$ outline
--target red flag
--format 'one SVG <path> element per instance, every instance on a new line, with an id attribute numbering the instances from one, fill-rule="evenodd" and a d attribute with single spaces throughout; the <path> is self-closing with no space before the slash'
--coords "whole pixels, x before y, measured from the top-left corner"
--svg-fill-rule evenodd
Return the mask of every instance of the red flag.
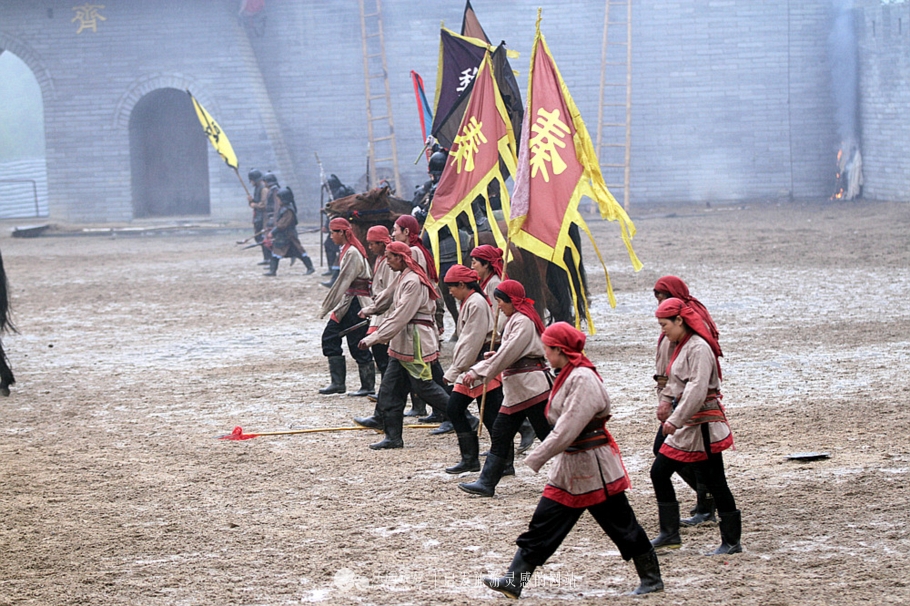
<path id="1" fill-rule="evenodd" d="M 477 232 L 471 205 L 479 196 L 485 200 L 486 211 L 494 236 L 501 248 L 505 246 L 505 239 L 499 229 L 489 201 L 488 188 L 491 182 L 498 181 L 504 212 L 508 213 L 508 194 L 501 166 L 505 165 L 510 174 L 515 174 L 515 142 L 510 121 L 492 73 L 490 54 L 486 53 L 480 66 L 459 130 L 449 154 L 424 226 L 434 247 L 438 250 L 438 231 L 447 225 L 453 234 L 457 234 L 457 216 L 465 212 Z M 459 260 L 461 252 L 459 243 Z"/>
<path id="2" fill-rule="evenodd" d="M 569 236 L 569 228 L 574 223 L 587 232 L 604 268 L 610 305 L 615 306 L 615 298 L 605 265 L 588 227 L 577 209 L 582 196 L 588 196 L 598 204 L 603 218 L 620 223 L 623 239 L 635 270 L 642 266 L 630 244 L 635 228 L 628 216 L 606 188 L 590 137 L 540 31 L 539 20 L 532 52 L 529 79 L 528 105 L 521 132 L 520 152 L 511 207 L 509 231 L 513 243 L 569 271 L 564 259 L 566 250 L 571 250 L 576 273 L 581 262 L 579 252 Z M 589 328 L 594 333 L 594 328 L 585 302 L 585 311 Z M 579 293 L 574 292 L 574 281 L 569 279 L 576 302 Z M 576 316 L 576 327 L 580 326 L 580 318 Z"/>

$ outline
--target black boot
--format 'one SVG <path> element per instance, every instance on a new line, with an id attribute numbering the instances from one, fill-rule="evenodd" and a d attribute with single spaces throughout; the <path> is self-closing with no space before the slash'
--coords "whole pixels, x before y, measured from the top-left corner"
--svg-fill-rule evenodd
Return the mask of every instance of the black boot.
<path id="1" fill-rule="evenodd" d="M 433 409 L 430 415 L 423 417 L 418 418 L 418 422 L 424 424 L 439 423 L 443 423 L 446 419 L 445 415 L 440 411 Z"/>
<path id="2" fill-rule="evenodd" d="M 442 420 L 439 427 L 430 431 L 430 435 L 439 435 L 454 432 L 455 428 L 443 410 L 438 410 L 434 408 L 434 412 L 430 417 L 442 418 Z"/>
<path id="3" fill-rule="evenodd" d="M 506 463 L 502 473 L 502 477 L 509 476 L 514 476 L 515 474 L 514 462 L 515 450 L 513 445 L 510 445 L 508 457 L 506 459 Z"/>
<path id="4" fill-rule="evenodd" d="M 522 558 L 520 548 L 516 553 L 506 575 L 499 578 L 494 578 L 484 577 L 483 582 L 487 587 L 500 592 L 512 599 L 519 599 L 523 588 L 529 581 L 531 576 L 536 568 L 536 566 L 530 564 Z"/>
<path id="5" fill-rule="evenodd" d="M 331 278 L 329 281 L 320 283 L 323 286 L 330 288 L 333 286 L 339 275 L 340 271 L 339 269 L 333 269 L 332 272 Z"/>
<path id="6" fill-rule="evenodd" d="M 713 496 L 708 493 L 704 486 L 698 485 L 698 500 L 696 506 L 692 513 L 692 517 L 680 520 L 681 525 L 689 527 L 697 526 L 702 524 L 716 522 L 715 511 L 715 505 Z"/>
<path id="7" fill-rule="evenodd" d="M 476 433 L 472 432 L 466 433 L 458 433 L 457 435 L 461 456 L 461 462 L 451 467 L 446 468 L 446 472 L 450 474 L 458 474 L 479 471 L 480 467 L 478 456 L 479 448 L 479 441 Z"/>
<path id="8" fill-rule="evenodd" d="M 369 448 L 374 450 L 403 448 L 402 432 L 403 428 L 403 415 L 399 412 L 396 414 L 387 415 L 384 420 L 385 438 L 379 442 L 369 445 Z"/>
<path id="9" fill-rule="evenodd" d="M 403 416 L 410 417 L 421 417 L 427 414 L 427 404 L 422 398 L 412 391 L 411 394 L 411 410 L 407 411 Z"/>
<path id="10" fill-rule="evenodd" d="M 468 493 L 480 496 L 489 497 L 494 496 L 496 487 L 502 477 L 502 473 L 507 463 L 506 459 L 495 455 L 491 453 L 487 457 L 482 469 L 481 474 L 477 481 L 473 483 L 460 483 L 459 488 Z"/>
<path id="11" fill-rule="evenodd" d="M 277 275 L 277 270 L 279 263 L 279 258 L 272 256 L 269 261 L 269 270 L 262 275 L 268 277 L 273 277 Z"/>
<path id="12" fill-rule="evenodd" d="M 646 553 L 632 558 L 641 583 L 630 595 L 640 595 L 663 590 L 664 586 L 661 578 L 658 558 L 653 548 Z"/>
<path id="13" fill-rule="evenodd" d="M 526 417 L 519 428 L 519 433 L 521 438 L 519 446 L 516 450 L 516 454 L 521 454 L 528 450 L 533 443 L 536 437 L 536 433 L 529 420 Z"/>
<path id="14" fill-rule="evenodd" d="M 256 265 L 268 266 L 270 262 L 271 256 L 272 258 L 271 252 L 269 248 L 263 244 L 261 247 L 263 255 L 263 260 Z"/>
<path id="15" fill-rule="evenodd" d="M 654 548 L 669 549 L 677 549 L 681 547 L 681 540 L 679 532 L 680 518 L 678 501 L 666 503 L 658 502 L 660 532 L 656 538 L 651 540 L 651 543 Z"/>
<path id="16" fill-rule="evenodd" d="M 353 397 L 360 397 L 375 394 L 375 377 L 376 371 L 374 362 L 372 360 L 365 364 L 358 364 L 359 375 L 361 384 L 359 391 L 348 392 L 347 395 Z"/>
<path id="17" fill-rule="evenodd" d="M 374 416 L 353 418 L 354 423 L 360 426 L 381 431 L 384 431 L 384 424 L 381 418 L 374 414 Z"/>
<path id="18" fill-rule="evenodd" d="M 301 259 L 307 269 L 306 275 L 310 275 L 316 272 L 311 259 L 306 253 L 302 253 Z"/>
<path id="19" fill-rule="evenodd" d="M 719 512 L 720 521 L 719 525 L 722 542 L 720 546 L 708 555 L 722 555 L 740 553 L 742 552 L 741 539 L 741 514 L 740 510 L 735 510 L 731 512 Z"/>
<path id="20" fill-rule="evenodd" d="M 346 361 L 344 356 L 329 356 L 328 361 L 331 381 L 330 385 L 319 390 L 319 393 L 324 395 L 342 393 L 346 391 L 345 381 L 346 377 Z"/>

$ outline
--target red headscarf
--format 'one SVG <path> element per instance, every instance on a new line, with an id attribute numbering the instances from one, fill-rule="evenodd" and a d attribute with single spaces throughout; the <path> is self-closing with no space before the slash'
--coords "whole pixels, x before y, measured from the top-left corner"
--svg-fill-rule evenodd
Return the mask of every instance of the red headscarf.
<path id="1" fill-rule="evenodd" d="M 532 320 L 539 336 L 544 332 L 545 326 L 543 322 L 533 306 L 534 300 L 526 297 L 523 285 L 515 280 L 508 279 L 501 282 L 496 289 L 509 297 L 516 311 L 528 317 Z"/>
<path id="2" fill-rule="evenodd" d="M 470 254 L 471 257 L 489 262 L 495 274 L 502 279 L 503 267 L 503 251 L 500 249 L 491 245 L 485 244 L 473 249 Z"/>
<path id="3" fill-rule="evenodd" d="M 331 220 L 329 224 L 330 230 L 339 230 L 344 232 L 346 242 L 339 256 L 340 260 L 344 255 L 350 246 L 354 246 L 361 254 L 365 259 L 368 258 L 367 253 L 362 243 L 354 236 L 351 225 L 348 220 L 338 217 Z"/>
<path id="4" fill-rule="evenodd" d="M 407 268 L 414 272 L 419 278 L 421 283 L 425 285 L 430 292 L 430 297 L 432 301 L 439 297 L 434 284 L 428 277 L 419 264 L 415 261 L 411 255 L 411 248 L 406 244 L 401 242 L 395 241 L 386 246 L 386 251 L 401 256 L 406 264 Z"/>
<path id="5" fill-rule="evenodd" d="M 654 290 L 669 293 L 671 297 L 680 299 L 694 309 L 702 318 L 709 328 L 711 333 L 719 348 L 719 333 L 716 325 L 706 307 L 698 300 L 690 295 L 689 289 L 683 280 L 675 276 L 664 276 L 657 280 L 654 286 Z"/>
<path id="6" fill-rule="evenodd" d="M 447 284 L 454 284 L 463 283 L 468 284 L 474 282 L 479 282 L 479 277 L 476 271 L 459 264 L 455 264 L 447 271 L 443 281 Z"/>
<path id="7" fill-rule="evenodd" d="M 427 269 L 426 273 L 433 282 L 438 282 L 438 274 L 436 269 L 434 257 L 426 247 L 424 246 L 420 236 L 421 228 L 416 218 L 411 215 L 402 215 L 394 222 L 401 229 L 407 229 L 409 232 L 409 246 L 414 247 L 418 247 L 424 255 L 427 265 Z"/>
<path id="8" fill-rule="evenodd" d="M 586 338 L 585 334 L 566 322 L 559 322 L 548 326 L 540 337 L 546 346 L 558 348 L 565 354 L 568 359 L 567 365 L 561 369 L 557 375 L 550 394 L 551 400 L 574 369 L 581 367 L 591 368 L 599 378 L 594 365 L 583 353 Z"/>
<path id="9" fill-rule="evenodd" d="M 382 243 L 388 245 L 391 241 L 389 229 L 382 225 L 376 225 L 369 228 L 366 237 L 367 241 L 370 242 Z"/>
<path id="10" fill-rule="evenodd" d="M 719 379 L 721 375 L 719 358 L 722 354 L 720 347 L 703 320 L 702 316 L 694 309 L 678 298 L 670 298 L 665 300 L 659 305 L 654 315 L 658 318 L 674 318 L 679 315 L 688 327 L 694 332 L 700 336 L 709 344 L 716 359 Z M 672 364 L 688 337 L 676 345 L 676 347 L 667 368 Z"/>

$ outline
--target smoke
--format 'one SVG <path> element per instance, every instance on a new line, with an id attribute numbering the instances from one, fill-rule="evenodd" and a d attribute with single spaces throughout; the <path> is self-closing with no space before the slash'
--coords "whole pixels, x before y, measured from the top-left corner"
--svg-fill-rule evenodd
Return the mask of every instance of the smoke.
<path id="1" fill-rule="evenodd" d="M 835 99 L 837 128 L 842 142 L 848 148 L 849 144 L 858 145 L 858 70 L 857 47 L 853 9 L 853 0 L 832 0 L 835 16 L 833 27 L 828 42 L 833 94 Z"/>

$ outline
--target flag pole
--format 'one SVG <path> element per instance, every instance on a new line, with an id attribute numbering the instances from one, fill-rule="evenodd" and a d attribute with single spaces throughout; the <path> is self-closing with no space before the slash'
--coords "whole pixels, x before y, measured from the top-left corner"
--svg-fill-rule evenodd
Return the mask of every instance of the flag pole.
<path id="1" fill-rule="evenodd" d="M 238 167 L 232 167 L 235 173 L 240 181 L 243 188 L 247 196 L 250 197 L 251 195 L 246 185 L 239 172 L 239 171 Z"/>

